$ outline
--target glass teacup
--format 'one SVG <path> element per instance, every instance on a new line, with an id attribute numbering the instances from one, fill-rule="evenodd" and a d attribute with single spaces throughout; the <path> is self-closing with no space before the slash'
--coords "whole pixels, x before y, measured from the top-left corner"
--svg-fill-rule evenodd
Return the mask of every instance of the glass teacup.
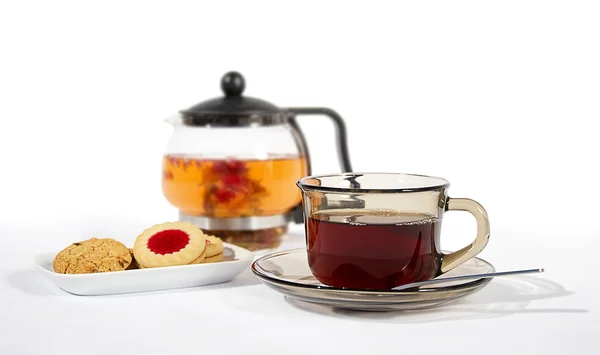
<path id="1" fill-rule="evenodd" d="M 381 173 L 346 173 L 333 175 L 311 176 L 300 179 L 297 184 L 303 193 L 304 218 L 309 266 L 313 275 L 323 284 L 341 288 L 386 290 L 404 284 L 432 279 L 455 268 L 480 253 L 487 244 L 490 232 L 489 220 L 485 210 L 476 200 L 448 197 L 449 182 L 443 178 L 411 174 Z M 443 213 L 450 210 L 469 211 L 477 220 L 477 235 L 473 243 L 455 252 L 444 254 L 440 247 L 440 235 Z"/>

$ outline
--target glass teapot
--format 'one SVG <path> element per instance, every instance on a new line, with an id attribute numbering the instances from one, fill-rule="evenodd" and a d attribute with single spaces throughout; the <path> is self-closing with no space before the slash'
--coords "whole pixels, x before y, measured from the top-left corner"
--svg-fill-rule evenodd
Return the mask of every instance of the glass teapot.
<path id="1" fill-rule="evenodd" d="M 163 160 L 162 190 L 166 199 L 179 210 L 179 220 L 194 223 L 207 234 L 215 235 L 227 242 L 253 250 L 273 248 L 280 244 L 281 236 L 287 232 L 289 223 L 303 223 L 301 194 L 296 185 L 298 179 L 311 174 L 311 167 L 308 148 L 303 134 L 295 120 L 298 115 L 325 115 L 333 120 L 336 126 L 338 154 L 342 172 L 351 172 L 344 121 L 336 112 L 327 108 L 281 108 L 260 99 L 244 96 L 245 80 L 239 72 L 229 72 L 222 77 L 221 86 L 224 96 L 207 100 L 180 112 L 166 120 L 174 126 Z"/>

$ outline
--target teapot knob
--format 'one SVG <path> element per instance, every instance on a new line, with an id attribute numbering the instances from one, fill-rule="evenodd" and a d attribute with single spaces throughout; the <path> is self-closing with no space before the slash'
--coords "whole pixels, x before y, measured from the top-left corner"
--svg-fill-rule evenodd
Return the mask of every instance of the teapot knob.
<path id="1" fill-rule="evenodd" d="M 243 76 L 237 72 L 233 71 L 225 74 L 222 78 L 221 83 L 221 87 L 226 96 L 240 96 L 244 90 L 245 86 L 245 81 Z"/>

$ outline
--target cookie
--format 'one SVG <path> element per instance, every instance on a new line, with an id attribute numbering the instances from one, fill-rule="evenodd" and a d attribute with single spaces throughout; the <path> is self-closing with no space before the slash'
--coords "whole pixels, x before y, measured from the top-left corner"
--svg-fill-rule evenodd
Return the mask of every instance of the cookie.
<path id="1" fill-rule="evenodd" d="M 211 257 L 207 257 L 204 259 L 204 263 L 208 263 L 219 262 L 223 260 L 224 259 L 224 255 L 222 251 L 221 253 L 215 255 Z"/>
<path id="2" fill-rule="evenodd" d="M 132 261 L 132 257 L 127 247 L 123 244 L 111 238 L 90 238 L 92 239 L 74 243 L 67 247 L 57 254 L 53 261 L 53 268 L 55 272 L 65 274 L 80 274 L 119 271 L 127 269 L 130 265 Z"/>
<path id="3" fill-rule="evenodd" d="M 204 260 L 206 253 L 206 243 L 204 233 L 197 227 L 191 223 L 183 222 L 168 222 L 155 225 L 145 230 L 137 237 L 133 247 L 133 252 L 135 259 L 141 268 L 148 268 L 169 266 L 184 265 L 192 263 L 200 263 Z"/>
<path id="4" fill-rule="evenodd" d="M 219 238 L 215 236 L 211 235 L 205 235 L 206 243 L 206 258 L 210 258 L 223 253 L 223 241 Z"/>
<path id="5" fill-rule="evenodd" d="M 204 262 L 206 258 L 206 247 L 205 249 L 201 255 L 189 264 L 199 264 Z"/>
<path id="6" fill-rule="evenodd" d="M 132 256 L 132 261 L 128 268 L 125 270 L 132 270 L 139 269 L 140 267 L 135 259 L 133 252 L 133 249 L 129 248 L 130 255 Z"/>

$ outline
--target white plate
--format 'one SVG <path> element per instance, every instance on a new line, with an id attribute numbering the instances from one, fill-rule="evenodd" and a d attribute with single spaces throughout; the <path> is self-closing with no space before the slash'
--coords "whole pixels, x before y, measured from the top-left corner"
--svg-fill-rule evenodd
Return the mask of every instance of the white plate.
<path id="1" fill-rule="evenodd" d="M 248 250 L 228 243 L 224 243 L 224 260 L 220 262 L 201 264 L 141 269 L 88 274 L 63 274 L 55 273 L 53 269 L 53 261 L 57 252 L 46 253 L 35 256 L 34 261 L 38 269 L 58 287 L 67 292 L 77 295 L 105 295 L 152 291 L 200 286 L 227 282 L 231 280 L 247 268 L 254 259 L 253 253 Z"/>

